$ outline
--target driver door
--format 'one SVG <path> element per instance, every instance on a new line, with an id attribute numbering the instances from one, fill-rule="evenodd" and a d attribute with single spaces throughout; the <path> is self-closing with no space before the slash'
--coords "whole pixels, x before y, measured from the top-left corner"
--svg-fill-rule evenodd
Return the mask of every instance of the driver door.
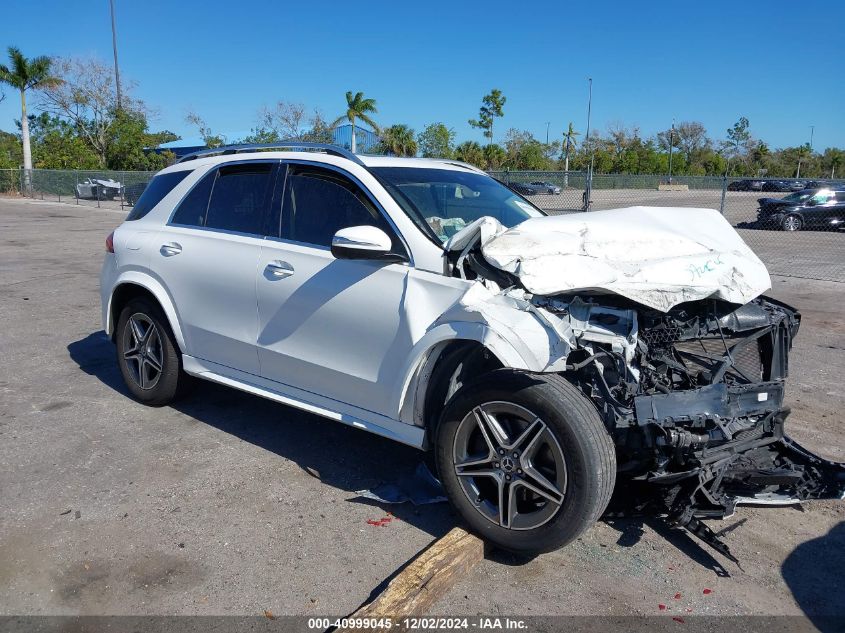
<path id="1" fill-rule="evenodd" d="M 258 349 L 261 376 L 269 380 L 391 417 L 390 407 L 402 366 L 413 345 L 404 306 L 410 268 L 407 262 L 387 263 L 374 260 L 335 259 L 329 250 L 335 231 L 351 226 L 372 225 L 384 230 L 392 239 L 394 251 L 407 257 L 407 251 L 394 228 L 359 185 L 351 177 L 335 169 L 291 162 L 274 206 L 281 206 L 280 237 L 265 239 L 257 267 Z"/>

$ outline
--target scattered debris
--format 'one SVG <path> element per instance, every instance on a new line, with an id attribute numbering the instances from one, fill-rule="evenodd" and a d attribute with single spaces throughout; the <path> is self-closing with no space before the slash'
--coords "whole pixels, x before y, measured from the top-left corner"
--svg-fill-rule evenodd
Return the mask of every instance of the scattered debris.
<path id="1" fill-rule="evenodd" d="M 378 527 L 384 527 L 390 523 L 396 518 L 392 514 L 388 512 L 385 516 L 380 519 L 368 519 L 367 522 L 370 526 L 371 525 Z"/>
<path id="2" fill-rule="evenodd" d="M 704 588 L 703 590 L 703 594 L 706 595 L 710 595 L 712 592 L 712 590 L 708 588 Z"/>
<path id="3" fill-rule="evenodd" d="M 683 595 L 679 592 L 675 594 L 674 597 L 675 600 L 680 600 L 682 596 Z"/>
<path id="4" fill-rule="evenodd" d="M 673 615 L 672 620 L 682 624 L 686 622 L 685 621 L 683 617 L 678 616 L 674 616 Z"/>
<path id="5" fill-rule="evenodd" d="M 661 603 L 658 606 L 659 610 L 662 611 L 666 610 L 667 608 L 667 606 L 665 604 Z"/>
<path id="6" fill-rule="evenodd" d="M 272 613 L 272 611 L 265 609 L 263 613 L 266 618 L 270 620 L 275 620 L 276 616 Z"/>
<path id="7" fill-rule="evenodd" d="M 370 490 L 360 490 L 355 492 L 356 495 L 383 503 L 390 504 L 404 503 L 408 501 L 417 506 L 447 501 L 444 491 L 440 482 L 430 471 L 424 462 L 421 462 L 411 474 L 401 477 L 396 484 L 383 484 L 375 487 Z"/>
<path id="8" fill-rule="evenodd" d="M 74 518 L 77 519 L 81 518 L 81 511 L 77 510 L 76 510 L 74 514 Z"/>
<path id="9" fill-rule="evenodd" d="M 321 477 L 320 472 L 316 469 L 310 466 L 306 466 L 302 468 L 304 471 L 313 477 L 319 480 L 321 479 Z"/>
<path id="10" fill-rule="evenodd" d="M 72 511 L 72 509 L 68 509 L 62 512 L 61 512 L 59 516 L 62 516 L 70 514 Z"/>

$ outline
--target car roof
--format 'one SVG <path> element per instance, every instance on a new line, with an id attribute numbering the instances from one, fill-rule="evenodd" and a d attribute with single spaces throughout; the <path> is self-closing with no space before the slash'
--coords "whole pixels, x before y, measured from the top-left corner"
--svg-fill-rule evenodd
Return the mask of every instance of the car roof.
<path id="1" fill-rule="evenodd" d="M 202 156 L 189 160 L 179 162 L 164 169 L 161 173 L 168 173 L 212 165 L 249 160 L 304 160 L 329 164 L 342 167 L 355 163 L 349 159 L 326 152 L 314 151 L 278 150 L 280 151 L 242 151 L 237 153 Z M 365 168 L 372 167 L 376 168 L 381 167 L 431 168 L 459 171 L 471 171 L 485 175 L 484 171 L 472 165 L 457 160 L 445 159 L 367 155 L 356 155 Z"/>

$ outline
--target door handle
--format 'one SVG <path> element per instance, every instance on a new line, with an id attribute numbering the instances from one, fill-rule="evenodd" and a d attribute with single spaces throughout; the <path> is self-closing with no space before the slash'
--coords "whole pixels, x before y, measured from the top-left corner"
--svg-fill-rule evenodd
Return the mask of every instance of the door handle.
<path id="1" fill-rule="evenodd" d="M 182 252 L 182 248 L 180 244 L 175 242 L 172 242 L 163 244 L 160 248 L 160 252 L 163 256 L 167 257 L 176 255 Z"/>
<path id="2" fill-rule="evenodd" d="M 268 262 L 267 269 L 272 276 L 279 278 L 285 278 L 294 274 L 294 269 L 292 265 L 284 261 L 278 260 Z"/>

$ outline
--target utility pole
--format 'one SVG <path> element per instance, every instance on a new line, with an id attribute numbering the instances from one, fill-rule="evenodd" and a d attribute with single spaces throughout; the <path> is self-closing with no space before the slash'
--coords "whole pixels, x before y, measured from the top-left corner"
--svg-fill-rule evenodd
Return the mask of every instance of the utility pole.
<path id="1" fill-rule="evenodd" d="M 546 132 L 546 145 L 550 144 L 549 143 L 549 127 L 551 122 L 546 122 L 547 129 Z"/>
<path id="2" fill-rule="evenodd" d="M 116 103 L 118 111 L 122 109 L 122 101 L 121 88 L 119 74 L 118 56 L 116 38 L 115 16 L 114 5 L 114 0 L 109 0 L 110 5 L 111 17 L 112 38 L 113 42 L 114 65 L 116 85 Z"/>
<path id="3" fill-rule="evenodd" d="M 672 124 L 670 131 L 669 148 L 669 169 L 668 184 L 672 185 L 672 158 L 673 154 L 674 134 L 674 119 L 673 117 Z"/>

